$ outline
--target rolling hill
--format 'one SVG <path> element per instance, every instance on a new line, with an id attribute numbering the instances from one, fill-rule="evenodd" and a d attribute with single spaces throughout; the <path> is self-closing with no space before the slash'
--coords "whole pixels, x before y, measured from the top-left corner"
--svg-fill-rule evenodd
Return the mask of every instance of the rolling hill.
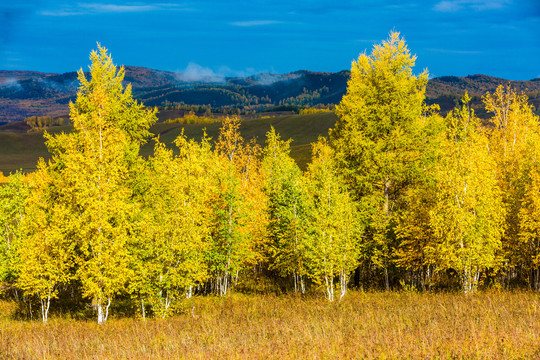
<path id="1" fill-rule="evenodd" d="M 344 71 L 335 73 L 306 71 L 302 70 L 287 74 L 259 74 L 247 77 L 215 78 L 193 78 L 183 74 L 126 65 L 125 83 L 131 83 L 134 96 L 148 106 L 157 106 L 163 109 L 170 109 L 180 104 L 193 105 L 205 105 L 214 112 L 235 111 L 246 113 L 264 112 L 279 107 L 291 109 L 308 106 L 338 104 L 345 91 L 350 72 Z M 0 122 L 22 121 L 29 116 L 39 116 L 48 115 L 53 117 L 64 116 L 68 113 L 68 103 L 75 98 L 78 84 L 76 73 L 50 74 L 33 71 L 0 71 Z M 536 108 L 540 107 L 540 78 L 529 81 L 513 81 L 482 75 L 472 75 L 465 77 L 445 76 L 432 79 L 428 82 L 426 94 L 428 103 L 439 103 L 443 113 L 451 110 L 466 90 L 473 96 L 473 105 L 481 116 L 485 116 L 482 110 L 481 97 L 486 91 L 494 91 L 498 85 L 509 83 L 518 90 L 527 92 Z"/>
<path id="2" fill-rule="evenodd" d="M 306 115 L 296 115 L 289 111 L 319 104 L 328 105 L 338 104 L 345 92 L 349 72 L 329 73 L 302 71 L 286 74 L 259 74 L 242 78 L 204 79 L 193 80 L 176 73 L 131 66 L 126 66 L 125 82 L 131 83 L 134 96 L 148 106 L 158 106 L 160 110 L 158 114 L 159 121 L 152 129 L 153 134 L 160 137 L 161 141 L 170 145 L 183 129 L 188 137 L 201 138 L 204 128 L 213 139 L 217 137 L 219 122 L 201 125 L 193 124 L 186 125 L 163 123 L 166 119 L 181 116 L 178 105 L 205 105 L 206 109 L 216 113 L 234 110 L 245 115 L 241 130 L 244 138 L 255 138 L 262 146 L 267 131 L 273 126 L 286 139 L 292 139 L 291 154 L 303 168 L 309 160 L 311 152 L 310 143 L 316 140 L 319 135 L 326 135 L 337 119 L 333 113 L 322 113 Z M 48 115 L 54 117 L 67 116 L 69 101 L 75 99 L 78 85 L 77 74 L 73 72 L 61 74 L 49 74 L 33 71 L 0 71 L 0 123 L 4 123 L 0 128 L 0 170 L 7 174 L 18 169 L 29 171 L 34 170 L 39 157 L 50 158 L 44 143 L 43 132 L 27 132 L 30 128 L 22 120 L 27 117 Z M 481 97 L 487 91 L 493 92 L 499 85 L 509 84 L 520 91 L 525 91 L 538 112 L 540 105 L 540 78 L 529 81 L 513 81 L 482 75 L 472 75 L 465 77 L 445 76 L 432 79 L 428 82 L 426 93 L 427 103 L 438 103 L 443 113 L 452 109 L 466 90 L 473 97 L 472 104 L 480 118 L 488 116 L 483 108 Z M 71 131 L 70 125 L 51 127 L 48 132 Z M 143 155 L 148 156 L 152 153 L 154 143 L 150 142 L 142 148 Z M 273 111 L 272 116 L 264 116 L 266 111 Z M 290 110 L 281 113 L 276 110 Z"/>
<path id="3" fill-rule="evenodd" d="M 249 139 L 255 138 L 260 145 L 264 145 L 266 132 L 273 126 L 283 139 L 292 139 L 291 148 L 291 155 L 301 167 L 305 168 L 311 157 L 311 143 L 317 140 L 319 135 L 326 135 L 338 118 L 331 112 L 304 115 L 290 115 L 243 120 L 240 130 L 244 138 Z M 12 130 L 13 125 L 7 124 L 0 127 L 0 169 L 5 175 L 18 170 L 31 171 L 35 169 L 39 158 L 49 159 L 51 155 L 44 144 L 43 131 L 30 132 L 22 131 L 16 132 Z M 211 124 L 177 124 L 157 123 L 150 129 L 154 136 L 159 136 L 161 142 L 174 149 L 173 140 L 184 130 L 184 134 L 189 138 L 200 139 L 204 131 L 213 139 L 217 139 L 220 126 L 219 121 Z M 142 156 L 150 156 L 153 152 L 154 141 L 150 141 L 141 148 Z M 50 127 L 47 131 L 54 133 L 71 131 L 72 125 Z"/>

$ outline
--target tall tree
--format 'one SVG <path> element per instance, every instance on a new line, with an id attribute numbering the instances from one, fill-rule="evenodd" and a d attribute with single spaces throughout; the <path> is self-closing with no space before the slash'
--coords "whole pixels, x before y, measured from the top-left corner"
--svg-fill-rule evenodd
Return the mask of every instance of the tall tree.
<path id="1" fill-rule="evenodd" d="M 416 288 L 426 289 L 430 287 L 437 264 L 434 250 L 436 246 L 436 238 L 433 231 L 430 212 L 436 203 L 437 195 L 437 179 L 436 168 L 443 155 L 446 132 L 446 122 L 437 112 L 438 106 L 434 107 L 427 107 L 423 116 L 417 120 L 418 138 L 423 140 L 417 141 L 411 152 L 415 153 L 412 157 L 410 182 L 405 190 L 403 197 L 404 208 L 401 212 L 399 222 L 396 228 L 396 234 L 399 244 L 394 253 L 394 261 L 399 268 L 405 271 L 403 281 L 410 281 L 410 285 Z"/>
<path id="2" fill-rule="evenodd" d="M 361 250 L 360 239 L 359 215 L 356 206 L 336 169 L 333 151 L 324 138 L 320 138 L 318 142 L 313 145 L 313 160 L 308 169 L 307 175 L 309 192 L 313 202 L 313 214 L 310 219 L 309 227 L 310 237 L 308 255 L 309 260 L 310 276 L 318 283 L 322 283 L 326 290 L 326 296 L 329 301 L 334 301 L 335 278 L 339 278 L 340 300 L 346 293 L 350 274 L 358 265 Z"/>
<path id="3" fill-rule="evenodd" d="M 51 169 L 58 172 L 58 188 L 62 190 L 59 201 L 63 201 L 70 206 L 72 232 L 79 256 L 77 276 L 81 282 L 83 295 L 92 300 L 98 314 L 98 324 L 106 321 L 110 304 L 114 295 L 126 289 L 126 285 L 133 273 L 129 265 L 131 255 L 127 245 L 129 239 L 135 235 L 131 220 L 138 208 L 132 201 L 132 191 L 129 186 L 131 168 L 137 161 L 139 148 L 149 133 L 148 128 L 155 120 L 155 111 L 147 110 L 133 99 L 129 85 L 124 89 L 122 82 L 124 75 L 123 68 L 117 69 L 106 49 L 100 46 L 98 50 L 91 53 L 90 77 L 89 81 L 81 69 L 78 74 L 80 85 L 76 101 L 70 104 L 70 116 L 74 125 L 74 131 L 70 134 L 48 135 L 47 145 L 53 154 Z"/>
<path id="4" fill-rule="evenodd" d="M 262 169 L 265 175 L 265 183 L 264 188 L 269 200 L 268 212 L 269 220 L 269 234 L 270 240 L 269 244 L 270 269 L 275 270 L 282 276 L 292 275 L 295 292 L 305 292 L 305 283 L 308 273 L 306 256 L 307 252 L 307 224 L 311 209 L 309 196 L 300 168 L 290 156 L 290 141 L 281 140 L 273 127 L 267 134 L 266 145 L 263 151 Z"/>
<path id="5" fill-rule="evenodd" d="M 353 61 L 346 94 L 335 110 L 339 118 L 334 129 L 330 131 L 331 143 L 335 150 L 339 168 L 361 206 L 370 213 L 368 232 L 371 238 L 371 258 L 374 264 L 383 269 L 385 276 L 385 287 L 389 289 L 388 269 L 392 252 L 396 245 L 394 231 L 400 209 L 399 202 L 407 183 L 410 159 L 410 149 L 416 140 L 414 136 L 416 120 L 421 117 L 428 75 L 426 71 L 416 77 L 412 72 L 416 57 L 411 55 L 405 43 L 398 32 L 391 32 L 388 40 L 375 47 L 370 55 L 361 54 L 357 61 Z"/>
<path id="6" fill-rule="evenodd" d="M 507 282 L 519 276 L 529 277 L 527 273 L 523 273 L 531 270 L 531 250 L 529 241 L 525 239 L 532 229 L 530 220 L 533 213 L 535 178 L 538 141 L 540 134 L 540 125 L 539 120 L 528 103 L 526 95 L 518 93 L 509 86 L 503 88 L 501 84 L 493 94 L 486 93 L 483 98 L 487 111 L 494 115 L 490 119 L 490 149 L 497 163 L 497 182 L 502 191 L 503 203 L 506 213 L 502 243 L 505 262 L 504 272 Z"/>
<path id="7" fill-rule="evenodd" d="M 74 244 L 69 233 L 69 227 L 66 220 L 72 215 L 65 203 L 58 201 L 57 193 L 53 179 L 43 160 L 41 158 L 37 170 L 30 178 L 30 192 L 26 200 L 25 220 L 23 224 L 23 235 L 18 252 L 20 257 L 18 285 L 27 295 L 35 296 L 40 300 L 43 323 L 47 323 L 51 300 L 57 298 L 59 285 L 66 284 L 73 278 L 74 258 Z"/>
<path id="8" fill-rule="evenodd" d="M 223 121 L 215 147 L 216 156 L 214 173 L 217 184 L 217 190 L 213 204 L 214 224 L 212 232 L 212 245 L 207 255 L 213 275 L 213 282 L 212 289 L 222 295 L 226 295 L 232 285 L 237 282 L 240 272 L 249 265 L 253 265 L 261 261 L 266 236 L 265 231 L 267 225 L 266 210 L 267 201 L 261 186 L 261 178 L 259 162 L 257 158 L 260 150 L 254 141 L 245 142 L 239 132 L 240 122 L 239 117 L 227 117 Z"/>
<path id="9" fill-rule="evenodd" d="M 501 193 L 496 180 L 496 164 L 489 151 L 488 140 L 479 128 L 479 121 L 469 106 L 470 98 L 466 93 L 462 99 L 463 107 L 454 111 L 447 116 L 448 126 L 446 143 L 444 147 L 445 156 L 437 165 L 437 202 L 430 214 L 431 225 L 438 244 L 436 248 L 437 260 L 440 270 L 453 269 L 458 272 L 463 291 L 469 293 L 476 290 L 481 273 L 487 269 L 499 267 L 501 258 L 497 255 L 501 248 L 501 237 L 503 232 L 504 210 L 502 204 Z"/>
<path id="10" fill-rule="evenodd" d="M 144 171 L 147 176 L 146 186 L 141 193 L 145 226 L 142 234 L 143 240 L 132 246 L 137 254 L 134 265 L 136 276 L 131 285 L 140 296 L 142 308 L 144 315 L 144 299 L 148 300 L 156 317 L 165 317 L 171 314 L 175 302 L 182 298 L 191 296 L 193 287 L 203 283 L 207 276 L 207 267 L 204 256 L 209 246 L 210 226 L 209 219 L 211 214 L 209 201 L 215 190 L 209 170 L 213 164 L 214 158 L 208 139 L 204 138 L 201 145 L 180 135 L 175 142 L 181 153 L 174 158 L 171 150 L 166 149 L 164 145 L 158 142 L 155 147 L 154 156 L 150 158 Z"/>
<path id="11" fill-rule="evenodd" d="M 537 145 L 540 138 L 535 136 L 536 140 L 532 150 L 529 154 L 528 158 L 529 164 L 527 167 L 524 178 L 527 184 L 518 214 L 519 224 L 518 242 L 514 242 L 515 249 L 512 249 L 512 258 L 515 262 L 518 258 L 518 263 L 527 274 L 527 278 L 529 287 L 540 291 L 540 147 Z"/>
<path id="12" fill-rule="evenodd" d="M 20 259 L 18 251 L 23 231 L 22 224 L 25 217 L 25 205 L 29 190 L 28 182 L 22 174 L 18 172 L 9 176 L 7 184 L 0 186 L 0 286 L 3 286 L 1 291 L 8 290 L 12 290 L 16 298 L 18 298 L 17 287 L 15 286 L 18 276 L 18 271 Z"/>

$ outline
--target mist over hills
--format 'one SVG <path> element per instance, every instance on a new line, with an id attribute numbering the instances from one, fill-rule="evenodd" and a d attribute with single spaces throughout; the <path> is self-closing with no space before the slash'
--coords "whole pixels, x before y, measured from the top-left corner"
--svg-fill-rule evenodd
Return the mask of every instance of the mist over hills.
<path id="1" fill-rule="evenodd" d="M 131 83 L 134 96 L 148 106 L 157 106 L 161 108 L 173 107 L 177 105 L 204 105 L 215 111 L 237 111 L 243 113 L 256 113 L 279 109 L 294 110 L 303 107 L 322 105 L 326 106 L 337 104 L 345 93 L 349 71 L 333 73 L 302 70 L 286 74 L 258 74 L 246 77 L 221 77 L 214 74 L 180 73 L 157 70 L 134 66 L 125 66 L 125 83 Z M 78 85 L 77 72 L 70 72 L 59 74 L 43 73 L 35 71 L 0 71 L 0 122 L 8 122 L 24 120 L 27 116 L 65 116 L 69 112 L 68 103 L 75 99 Z M 540 78 L 527 81 L 512 81 L 484 75 L 470 75 L 466 77 L 444 76 L 429 80 L 426 93 L 427 103 L 439 103 L 444 114 L 455 106 L 466 90 L 473 98 L 472 104 L 481 118 L 486 116 L 481 103 L 481 96 L 487 91 L 493 92 L 499 84 L 509 84 L 519 91 L 524 91 L 529 95 L 531 103 L 538 109 L 540 105 Z"/>

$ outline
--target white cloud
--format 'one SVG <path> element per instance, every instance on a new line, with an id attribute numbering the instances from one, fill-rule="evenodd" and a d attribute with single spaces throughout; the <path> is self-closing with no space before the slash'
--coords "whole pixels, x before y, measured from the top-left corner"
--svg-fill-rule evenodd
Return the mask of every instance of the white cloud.
<path id="1" fill-rule="evenodd" d="M 19 82 L 16 78 L 6 78 L 8 79 L 4 79 L 0 80 L 0 88 L 14 88 L 21 89 L 22 87 Z"/>
<path id="2" fill-rule="evenodd" d="M 511 0 L 445 0 L 437 3 L 432 9 L 439 12 L 455 12 L 466 9 L 471 9 L 479 11 L 501 9 L 511 2 Z"/>
<path id="3" fill-rule="evenodd" d="M 109 13 L 131 13 L 157 11 L 193 11 L 194 9 L 177 4 L 167 3 L 128 5 L 97 3 L 78 3 L 77 5 L 63 8 L 56 10 L 44 10 L 38 13 L 44 16 L 68 16 L 85 15 Z"/>
<path id="4" fill-rule="evenodd" d="M 263 70 L 259 71 L 253 68 L 248 68 L 244 70 L 234 70 L 226 66 L 221 66 L 215 71 L 211 68 L 202 66 L 191 61 L 184 70 L 175 73 L 177 80 L 184 82 L 215 83 L 224 83 L 228 77 L 242 77 L 242 78 L 254 76 L 256 81 L 263 83 L 270 83 L 276 81 L 275 77 L 280 75 L 273 75 L 268 73 L 268 70 Z"/>
<path id="5" fill-rule="evenodd" d="M 176 76 L 178 80 L 186 82 L 200 82 L 209 83 L 224 82 L 225 78 L 223 75 L 215 73 L 212 69 L 205 67 L 199 65 L 195 63 L 189 63 L 185 70 L 180 73 L 177 73 Z"/>
<path id="6" fill-rule="evenodd" d="M 83 3 L 78 5 L 83 8 L 88 9 L 94 12 L 107 13 L 117 13 L 136 12 L 140 12 L 151 11 L 156 10 L 156 7 L 152 5 L 126 5 L 106 4 L 102 4 L 96 3 L 98 4 Z"/>
<path id="7" fill-rule="evenodd" d="M 462 7 L 460 3 L 460 1 L 441 1 L 435 5 L 433 9 L 436 11 L 441 12 L 455 12 L 461 9 Z"/>
<path id="8" fill-rule="evenodd" d="M 268 20 L 254 20 L 252 21 L 242 21 L 229 23 L 234 26 L 245 27 L 261 26 L 268 25 L 284 23 L 282 21 Z"/>
<path id="9" fill-rule="evenodd" d="M 84 12 L 72 11 L 58 10 L 60 11 L 43 11 L 39 12 L 40 15 L 47 16 L 59 16 L 57 17 L 68 16 L 82 15 L 86 14 Z"/>
<path id="10" fill-rule="evenodd" d="M 467 55 L 478 54 L 482 54 L 482 52 L 481 51 L 473 50 L 460 50 L 444 49 L 432 48 L 428 48 L 430 49 L 425 49 L 432 52 L 446 53 L 451 54 L 462 54 Z"/>

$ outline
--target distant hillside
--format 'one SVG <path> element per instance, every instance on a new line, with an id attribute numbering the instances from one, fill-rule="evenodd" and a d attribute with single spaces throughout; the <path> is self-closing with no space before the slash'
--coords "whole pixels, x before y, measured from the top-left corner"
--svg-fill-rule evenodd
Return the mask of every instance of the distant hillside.
<path id="1" fill-rule="evenodd" d="M 259 74 L 247 77 L 219 78 L 196 78 L 183 74 L 132 66 L 126 66 L 125 82 L 132 84 L 134 96 L 148 106 L 157 106 L 167 110 L 182 105 L 205 105 L 213 111 L 252 113 L 267 111 L 278 107 L 292 109 L 308 106 L 338 104 L 345 92 L 349 71 L 334 73 L 301 71 L 285 74 Z M 0 122 L 20 121 L 29 116 L 65 116 L 68 112 L 68 102 L 75 99 L 78 84 L 76 72 L 60 74 L 50 74 L 31 71 L 0 71 Z M 519 90 L 526 91 L 535 107 L 540 108 L 540 78 L 529 81 L 513 81 L 482 75 L 472 75 L 465 77 L 447 76 L 431 79 L 427 87 L 427 102 L 440 104 L 443 113 L 452 109 L 466 90 L 473 96 L 473 104 L 480 116 L 486 116 L 482 109 L 481 96 L 487 91 L 494 91 L 498 85 L 509 83 Z"/>
<path id="2" fill-rule="evenodd" d="M 499 85 L 505 85 L 509 84 L 518 91 L 527 93 L 531 104 L 535 106 L 537 113 L 540 113 L 540 78 L 527 81 L 513 81 L 479 74 L 477 75 L 470 75 L 466 77 L 446 76 L 431 79 L 428 83 L 426 91 L 426 96 L 429 103 L 436 103 L 441 106 L 441 110 L 445 113 L 449 111 L 456 105 L 464 92 L 467 91 L 472 97 L 472 105 L 479 117 L 487 117 L 481 98 L 487 92 L 494 92 Z"/>
<path id="3" fill-rule="evenodd" d="M 328 130 L 334 126 L 337 118 L 332 112 L 314 114 L 256 118 L 243 120 L 240 129 L 242 136 L 247 139 L 255 139 L 260 145 L 264 145 L 266 132 L 273 126 L 284 140 L 291 139 L 291 155 L 304 170 L 311 157 L 311 143 L 316 141 L 320 135 L 328 135 Z M 46 160 L 50 159 L 51 155 L 46 148 L 42 130 L 29 132 L 22 122 L 13 122 L 6 125 L 0 125 L 0 169 L 5 175 L 20 169 L 27 172 L 35 170 L 38 160 L 41 156 Z M 217 139 L 221 122 L 216 122 L 209 124 L 175 124 L 159 123 L 154 125 L 150 130 L 155 136 L 159 136 L 161 142 L 175 150 L 174 141 L 182 131 L 189 138 L 200 140 L 204 132 L 213 139 Z M 47 128 L 49 133 L 70 132 L 74 128 L 70 125 Z M 141 148 L 141 155 L 146 156 L 153 154 L 154 141 L 150 141 Z"/>

